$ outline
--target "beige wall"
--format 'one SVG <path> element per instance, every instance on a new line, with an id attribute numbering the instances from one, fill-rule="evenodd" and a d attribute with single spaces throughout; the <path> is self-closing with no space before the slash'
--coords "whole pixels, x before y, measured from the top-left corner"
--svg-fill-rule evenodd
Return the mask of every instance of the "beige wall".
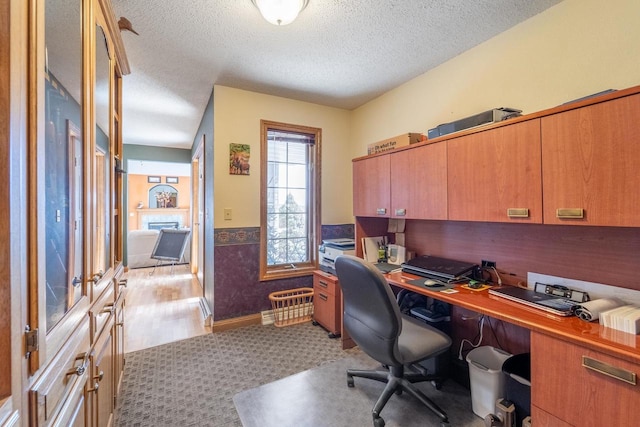
<path id="1" fill-rule="evenodd" d="M 351 211 L 351 154 L 349 138 L 350 111 L 334 108 L 220 86 L 214 86 L 214 228 L 254 227 L 260 225 L 260 120 L 263 119 L 299 125 L 322 128 L 322 224 L 340 224 L 353 222 Z M 250 144 L 250 176 L 229 175 L 229 143 Z M 223 220 L 223 213 L 226 208 L 232 209 L 232 220 Z"/>
<path id="2" fill-rule="evenodd" d="M 553 107 L 573 99 L 608 89 L 622 89 L 640 84 L 640 24 L 640 0 L 566 0 L 561 3 L 351 112 L 219 86 L 214 89 L 215 169 L 215 227 L 243 227 L 259 225 L 260 182 L 259 167 L 259 121 L 265 119 L 323 128 L 322 175 L 323 224 L 352 223 L 351 158 L 366 155 L 366 144 L 409 132 L 425 132 L 441 123 L 448 122 L 496 107 L 510 107 L 522 109 L 525 114 Z M 228 143 L 249 143 L 251 147 L 251 176 L 228 175 Z M 233 221 L 223 221 L 223 208 L 233 208 Z"/>
<path id="3" fill-rule="evenodd" d="M 407 132 L 425 132 L 441 123 L 445 123 L 496 107 L 511 107 L 522 109 L 525 114 L 556 106 L 573 99 L 608 89 L 622 89 L 640 84 L 640 0 L 566 0 L 561 3 L 374 100 L 354 111 L 352 122 L 353 157 L 365 155 L 368 143 Z"/>

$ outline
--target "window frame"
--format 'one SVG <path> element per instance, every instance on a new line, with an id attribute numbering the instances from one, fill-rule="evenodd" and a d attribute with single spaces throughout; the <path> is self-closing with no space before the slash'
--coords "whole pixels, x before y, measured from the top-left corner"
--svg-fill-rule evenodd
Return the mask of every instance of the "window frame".
<path id="1" fill-rule="evenodd" d="M 306 276 L 311 275 L 317 268 L 317 248 L 319 243 L 321 227 L 321 139 L 322 129 L 306 126 L 290 124 L 266 120 L 260 120 L 261 157 L 260 216 L 260 265 L 259 280 L 263 281 Z M 315 135 L 315 141 L 310 151 L 312 157 L 310 163 L 312 167 L 309 194 L 311 198 L 309 205 L 309 243 L 310 241 L 309 262 L 293 263 L 294 267 L 274 266 L 267 266 L 267 207 L 268 143 L 267 138 L 269 130 Z"/>

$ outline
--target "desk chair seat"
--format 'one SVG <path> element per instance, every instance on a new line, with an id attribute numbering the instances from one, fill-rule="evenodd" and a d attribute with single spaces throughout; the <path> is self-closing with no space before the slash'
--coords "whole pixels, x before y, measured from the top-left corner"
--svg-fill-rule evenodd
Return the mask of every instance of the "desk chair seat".
<path id="1" fill-rule="evenodd" d="M 354 386 L 353 377 L 360 377 L 388 383 L 372 410 L 372 414 L 375 427 L 384 426 L 384 420 L 380 417 L 380 413 L 392 395 L 407 392 L 434 412 L 441 420 L 443 425 L 449 425 L 447 415 L 430 399 L 412 384 L 424 381 L 441 381 L 440 377 L 430 374 L 423 369 L 419 369 L 415 372 L 405 368 L 417 362 L 434 357 L 448 350 L 451 345 L 451 340 L 446 334 L 415 319 L 401 314 L 393 292 L 383 275 L 372 264 L 353 256 L 343 255 L 336 258 L 335 267 L 344 299 L 344 326 L 355 343 L 369 356 L 382 364 L 388 370 L 347 370 L 347 383 L 350 388 Z"/>

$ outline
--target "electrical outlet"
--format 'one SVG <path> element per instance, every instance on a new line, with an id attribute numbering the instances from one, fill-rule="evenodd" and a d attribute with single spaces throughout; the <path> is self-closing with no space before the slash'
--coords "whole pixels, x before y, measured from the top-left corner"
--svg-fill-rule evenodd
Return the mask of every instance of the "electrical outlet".
<path id="1" fill-rule="evenodd" d="M 496 262 L 492 261 L 482 260 L 481 263 L 481 267 L 484 268 L 496 268 Z"/>

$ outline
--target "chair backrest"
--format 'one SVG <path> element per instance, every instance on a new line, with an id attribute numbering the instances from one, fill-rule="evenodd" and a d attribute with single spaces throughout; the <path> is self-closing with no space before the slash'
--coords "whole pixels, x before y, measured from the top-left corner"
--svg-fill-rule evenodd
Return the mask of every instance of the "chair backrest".
<path id="1" fill-rule="evenodd" d="M 399 365 L 397 339 L 400 334 L 402 326 L 401 314 L 394 295 L 385 278 L 374 265 L 354 256 L 343 255 L 337 257 L 335 261 L 335 267 L 344 300 L 344 312 L 343 323 L 347 331 L 356 344 L 367 354 L 381 363 L 391 366 Z"/>

